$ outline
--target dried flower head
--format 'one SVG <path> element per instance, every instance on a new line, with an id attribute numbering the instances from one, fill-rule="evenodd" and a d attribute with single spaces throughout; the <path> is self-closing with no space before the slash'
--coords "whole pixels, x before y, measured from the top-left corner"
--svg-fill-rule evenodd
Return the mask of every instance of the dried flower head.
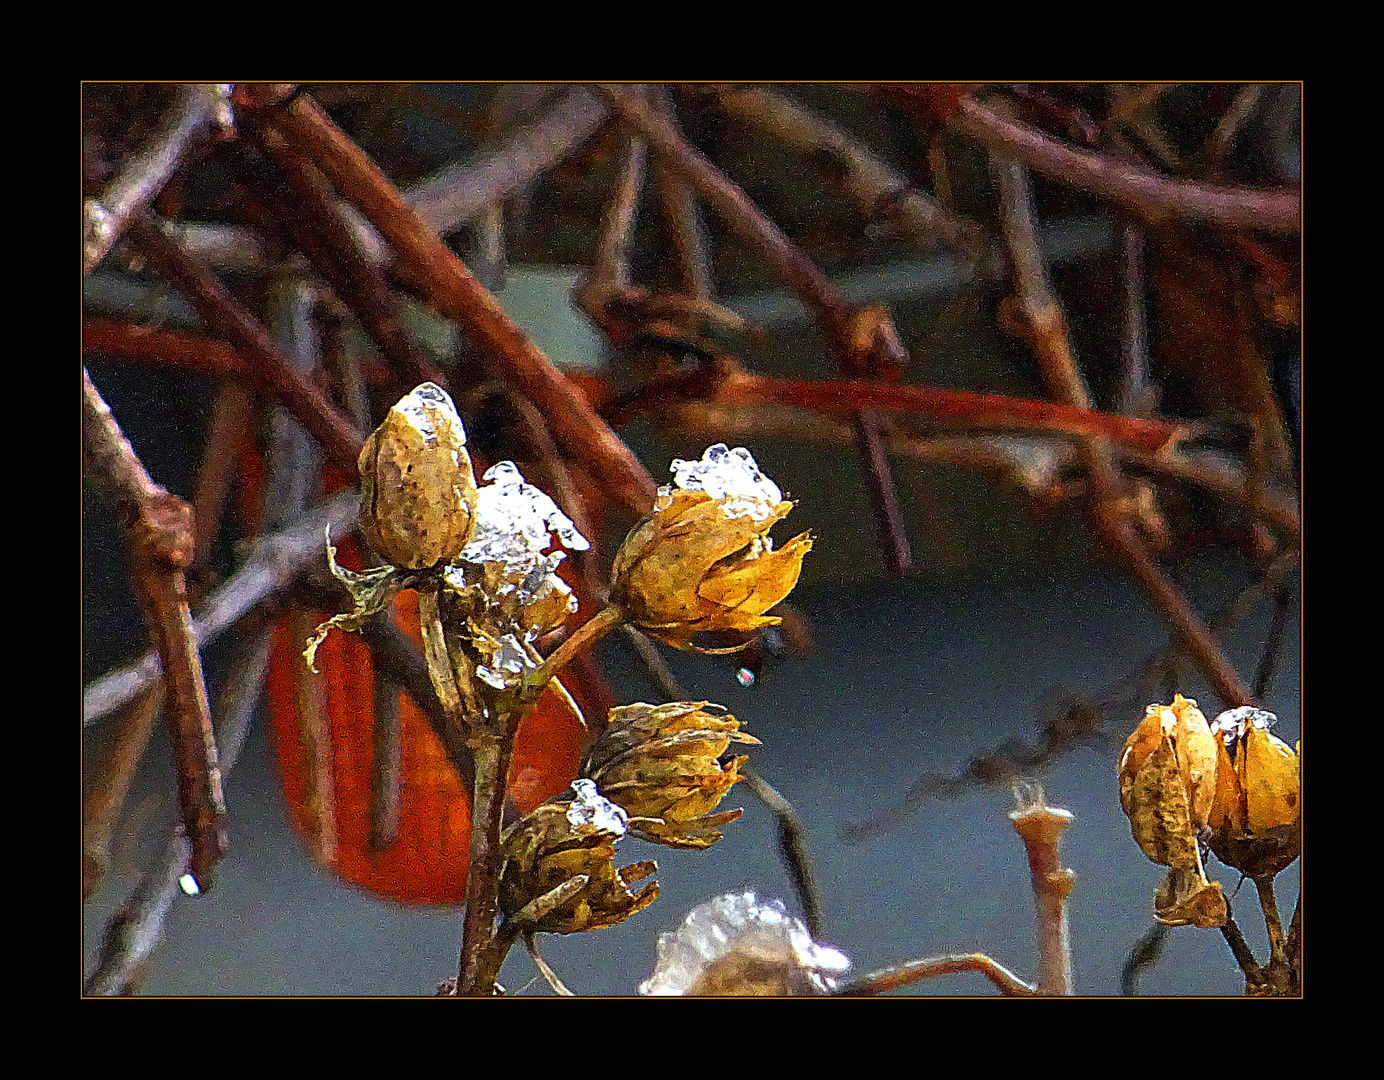
<path id="1" fill-rule="evenodd" d="M 633 624 L 677 648 L 692 649 L 692 637 L 706 630 L 752 631 L 781 621 L 765 614 L 791 591 L 800 576 L 802 560 L 812 543 L 807 532 L 775 551 L 768 530 L 792 509 L 775 484 L 760 472 L 748 450 L 718 444 L 709 448 L 699 462 L 673 461 L 675 486 L 660 489 L 654 508 L 629 534 L 614 560 L 612 598 Z"/>
<path id="2" fill-rule="evenodd" d="M 1190 923 L 1203 927 L 1222 926 L 1229 913 L 1219 884 L 1205 879 L 1203 847 L 1216 788 L 1216 740 L 1195 701 L 1178 694 L 1170 706 L 1150 705 L 1143 721 L 1127 740 L 1119 762 L 1120 799 L 1136 841 L 1151 860 L 1171 868 L 1168 878 L 1154 899 L 1158 920 L 1171 925 Z"/>
<path id="3" fill-rule="evenodd" d="M 639 988 L 641 994 L 655 996 L 820 996 L 833 989 L 837 977 L 851 966 L 842 952 L 815 942 L 801 921 L 788 915 L 780 900 L 761 901 L 751 892 L 722 895 L 690 911 L 678 931 L 660 934 L 655 972 Z"/>
<path id="4" fill-rule="evenodd" d="M 634 894 L 628 886 L 653 874 L 658 866 L 652 861 L 642 861 L 618 871 L 614 868 L 614 844 L 626 832 L 627 818 L 624 811 L 598 794 L 594 782 L 579 779 L 564 793 L 544 803 L 506 830 L 501 842 L 506 860 L 500 883 L 499 898 L 503 912 L 525 930 L 565 934 L 602 928 L 621 922 L 653 902 L 659 891 L 655 881 Z"/>
<path id="5" fill-rule="evenodd" d="M 1210 813 L 1211 847 L 1220 860 L 1254 878 L 1273 876 L 1293 862 L 1301 852 L 1300 754 L 1267 730 L 1277 720 L 1273 713 L 1247 706 L 1223 712 L 1210 726 L 1216 738 L 1219 761 L 1214 802 Z"/>
<path id="6" fill-rule="evenodd" d="M 595 781 L 601 793 L 624 809 L 630 818 L 630 828 L 649 839 L 674 847 L 704 849 L 722 837 L 719 827 L 737 819 L 744 810 L 711 813 L 741 777 L 738 770 L 747 758 L 741 756 L 722 761 L 731 742 L 758 744 L 758 740 L 740 731 L 740 723 L 721 707 L 704 702 L 675 702 L 657 706 L 640 703 L 612 708 L 606 730 L 588 750 L 579 767 L 579 775 Z"/>
<path id="7" fill-rule="evenodd" d="M 358 460 L 361 485 L 361 526 L 369 542 L 388 562 L 406 569 L 423 569 L 456 557 L 470 537 L 478 492 L 467 450 L 465 429 L 448 394 L 433 383 L 423 383 L 399 401 L 366 441 Z"/>

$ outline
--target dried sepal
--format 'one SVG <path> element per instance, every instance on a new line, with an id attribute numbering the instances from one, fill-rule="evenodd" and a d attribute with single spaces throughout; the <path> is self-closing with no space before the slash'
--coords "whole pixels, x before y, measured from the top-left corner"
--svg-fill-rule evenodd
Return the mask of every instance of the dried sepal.
<path id="1" fill-rule="evenodd" d="M 623 808 L 630 817 L 629 827 L 647 839 L 673 847 L 703 849 L 721 838 L 719 828 L 739 818 L 741 810 L 712 813 L 741 776 L 739 771 L 746 757 L 724 758 L 732 742 L 758 744 L 758 740 L 741 731 L 739 721 L 720 707 L 706 702 L 673 702 L 658 706 L 641 703 L 611 709 L 606 730 L 587 752 L 578 768 L 579 775 L 595 781 L 602 794 Z"/>
<path id="2" fill-rule="evenodd" d="M 692 638 L 705 631 L 750 631 L 782 621 L 765 613 L 785 598 L 799 580 L 803 558 L 813 544 L 808 533 L 800 534 L 775 551 L 768 530 L 792 509 L 774 484 L 760 473 L 748 451 L 718 445 L 708 449 L 701 462 L 673 462 L 678 486 L 660 489 L 653 511 L 631 530 L 613 562 L 612 599 L 637 627 L 679 649 L 693 649 Z"/>
<path id="3" fill-rule="evenodd" d="M 361 487 L 361 527 L 369 543 L 390 563 L 408 569 L 423 569 L 454 558 L 465 546 L 471 534 L 478 491 L 467 449 L 465 429 L 448 394 L 430 381 L 419 386 L 395 404 L 366 441 L 358 459 Z"/>
<path id="4" fill-rule="evenodd" d="M 366 619 L 386 609 L 400 590 L 409 584 L 410 575 L 388 565 L 372 568 L 362 572 L 353 571 L 339 565 L 336 560 L 336 549 L 331 543 L 329 533 L 326 544 L 328 565 L 332 575 L 345 586 L 353 598 L 354 604 L 352 611 L 335 615 L 318 626 L 313 636 L 308 642 L 303 654 L 309 669 L 315 672 L 315 652 L 333 627 L 347 631 L 358 631 Z"/>
<path id="5" fill-rule="evenodd" d="M 1155 893 L 1154 904 L 1156 921 L 1168 926 L 1191 925 L 1208 929 L 1223 926 L 1229 917 L 1229 908 L 1220 884 L 1208 880 L 1199 863 L 1196 867 L 1172 867 L 1164 882 Z"/>
<path id="6" fill-rule="evenodd" d="M 627 817 L 622 809 L 601 797 L 591 781 L 578 779 L 568 791 L 544 803 L 510 827 L 501 839 L 506 861 L 500 883 L 499 899 L 504 912 L 524 930 L 564 934 L 599 929 L 619 923 L 648 906 L 659 895 L 657 882 L 651 882 L 636 894 L 630 887 L 656 872 L 656 863 L 646 860 L 617 871 L 614 866 L 614 845 L 627 829 Z"/>
<path id="7" fill-rule="evenodd" d="M 1276 719 L 1273 714 L 1246 706 L 1222 713 L 1213 724 L 1220 759 L 1216 795 L 1210 819 L 1212 849 L 1220 860 L 1252 877 L 1273 876 L 1292 863 L 1301 851 L 1301 791 L 1299 754 L 1267 730 Z"/>

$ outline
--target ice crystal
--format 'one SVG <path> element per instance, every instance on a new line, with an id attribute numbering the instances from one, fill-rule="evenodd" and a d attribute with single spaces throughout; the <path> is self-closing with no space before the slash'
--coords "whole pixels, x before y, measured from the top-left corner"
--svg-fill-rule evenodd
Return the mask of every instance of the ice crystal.
<path id="1" fill-rule="evenodd" d="M 576 795 L 566 813 L 569 823 L 576 829 L 588 826 L 618 837 L 624 835 L 627 830 L 628 816 L 622 808 L 599 795 L 594 781 L 587 779 L 573 780 L 571 787 Z"/>
<path id="2" fill-rule="evenodd" d="M 774 508 L 784 500 L 779 487 L 761 472 L 750 451 L 742 447 L 730 449 L 723 442 L 708 448 L 700 461 L 673 460 L 671 467 L 675 485 L 683 490 L 704 492 L 719 502 L 728 517 L 749 516 L 759 520 L 772 516 Z"/>

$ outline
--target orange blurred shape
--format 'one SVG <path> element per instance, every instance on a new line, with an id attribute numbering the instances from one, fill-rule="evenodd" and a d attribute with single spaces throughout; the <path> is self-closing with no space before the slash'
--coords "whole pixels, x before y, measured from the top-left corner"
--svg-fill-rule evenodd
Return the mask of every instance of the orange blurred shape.
<path id="1" fill-rule="evenodd" d="M 384 850 L 372 850 L 370 814 L 374 752 L 374 669 L 369 651 L 359 636 L 333 630 L 316 653 L 320 675 L 303 674 L 301 628 L 326 619 L 328 613 L 315 613 L 308 619 L 285 617 L 279 623 L 267 682 L 282 785 L 294 819 L 314 856 L 347 882 L 404 904 L 455 904 L 463 901 L 470 836 L 470 799 L 428 721 L 407 694 L 402 694 L 400 716 L 401 759 L 397 839 Z M 509 794 L 524 813 L 566 788 L 574 776 L 587 734 L 570 711 L 550 690 L 521 725 L 510 774 Z M 318 764 L 299 728 L 305 711 L 317 711 L 325 720 L 325 752 Z M 395 602 L 395 619 L 422 649 L 415 593 L 406 590 Z M 583 681 L 567 684 L 585 711 L 601 708 L 604 690 L 594 672 Z M 342 555 L 356 565 L 354 543 L 342 547 Z M 316 681 L 316 687 L 300 685 L 303 678 Z"/>

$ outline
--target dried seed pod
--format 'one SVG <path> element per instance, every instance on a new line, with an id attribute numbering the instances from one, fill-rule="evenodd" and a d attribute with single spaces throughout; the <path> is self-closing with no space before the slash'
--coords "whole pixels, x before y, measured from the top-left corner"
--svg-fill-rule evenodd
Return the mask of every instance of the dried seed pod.
<path id="1" fill-rule="evenodd" d="M 1273 876 L 1293 862 L 1301 851 L 1299 754 L 1267 730 L 1277 720 L 1272 713 L 1250 707 L 1242 707 L 1222 713 L 1212 725 L 1220 758 L 1214 804 L 1210 815 L 1211 847 L 1220 860 L 1252 877 Z"/>
<path id="2" fill-rule="evenodd" d="M 801 921 L 788 915 L 780 900 L 761 901 L 751 892 L 722 895 L 690 911 L 678 931 L 660 934 L 655 972 L 639 987 L 641 994 L 656 996 L 820 996 L 832 990 L 837 977 L 851 966 L 849 960 L 837 950 L 815 942 Z"/>
<path id="3" fill-rule="evenodd" d="M 1217 762 L 1215 739 L 1196 702 L 1177 694 L 1171 706 L 1149 705 L 1145 718 L 1127 740 L 1119 762 L 1120 802 L 1130 821 L 1133 836 L 1150 860 L 1170 867 L 1168 878 L 1155 897 L 1155 911 L 1159 921 L 1171 925 L 1190 923 L 1205 927 L 1222 925 L 1229 913 L 1219 884 L 1206 880 L 1202 849 L 1216 792 Z"/>
<path id="4" fill-rule="evenodd" d="M 672 702 L 657 707 L 641 703 L 611 709 L 607 729 L 585 754 L 578 773 L 595 781 L 602 794 L 628 812 L 631 829 L 656 842 L 679 848 L 707 848 L 722 836 L 718 828 L 739 818 L 743 810 L 711 814 L 740 777 L 744 756 L 721 761 L 731 742 L 758 744 L 758 740 L 740 731 L 740 723 L 719 706 L 706 702 Z"/>
<path id="5" fill-rule="evenodd" d="M 499 899 L 503 911 L 527 930 L 565 934 L 603 928 L 621 922 L 653 902 L 659 891 L 655 881 L 634 894 L 628 886 L 656 872 L 656 863 L 647 860 L 617 871 L 614 867 L 614 846 L 627 829 L 624 811 L 598 794 L 592 781 L 579 779 L 564 793 L 544 803 L 510 827 L 502 839 L 506 861 L 500 884 Z"/>
<path id="6" fill-rule="evenodd" d="M 764 613 L 781 601 L 798 582 L 803 558 L 813 543 L 806 532 L 775 551 L 768 530 L 792 509 L 775 484 L 760 472 L 748 450 L 717 445 L 708 449 L 700 462 L 673 461 L 676 487 L 660 489 L 654 508 L 629 534 L 614 560 L 612 598 L 637 627 L 679 649 L 691 649 L 693 636 L 706 631 L 751 631 L 781 621 Z"/>
<path id="7" fill-rule="evenodd" d="M 467 449 L 465 429 L 448 394 L 433 383 L 423 383 L 399 401 L 367 439 L 358 460 L 361 483 L 361 525 L 370 544 L 390 563 L 406 569 L 423 569 L 454 558 L 465 546 L 471 533 L 478 491 Z"/>

